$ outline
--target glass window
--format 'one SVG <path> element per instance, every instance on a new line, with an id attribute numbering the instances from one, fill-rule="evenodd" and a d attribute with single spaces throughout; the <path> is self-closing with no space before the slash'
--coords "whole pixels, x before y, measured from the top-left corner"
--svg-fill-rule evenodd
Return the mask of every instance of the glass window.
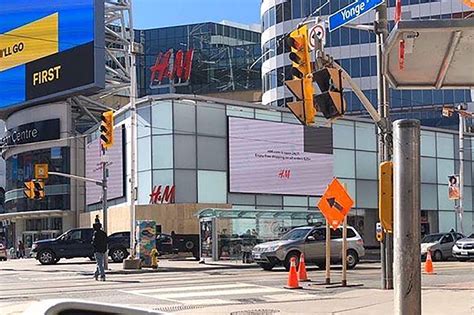
<path id="1" fill-rule="evenodd" d="M 163 188 L 164 186 L 173 185 L 174 182 L 173 177 L 173 170 L 154 170 L 153 173 L 153 180 L 152 178 L 153 187 L 160 186 L 160 184 Z"/>
<path id="2" fill-rule="evenodd" d="M 175 135 L 174 142 L 175 152 L 174 156 L 175 168 L 196 168 L 196 137 L 188 135 Z"/>
<path id="3" fill-rule="evenodd" d="M 288 196 L 283 196 L 283 204 L 286 206 L 294 206 L 307 207 L 308 200 L 307 197 Z"/>
<path id="4" fill-rule="evenodd" d="M 454 160 L 440 159 L 437 160 L 438 183 L 446 183 L 447 185 L 448 177 L 453 174 L 454 174 Z"/>
<path id="5" fill-rule="evenodd" d="M 137 111 L 137 137 L 139 138 L 143 137 L 148 136 L 151 134 L 151 120 L 150 107 L 148 106 L 143 106 L 145 107 L 138 108 Z"/>
<path id="6" fill-rule="evenodd" d="M 227 203 L 227 177 L 226 172 L 210 171 L 198 170 L 198 203 Z"/>
<path id="7" fill-rule="evenodd" d="M 357 195 L 356 199 L 357 207 L 362 208 L 378 208 L 377 191 L 378 189 L 376 181 L 357 180 Z"/>
<path id="8" fill-rule="evenodd" d="M 256 119 L 266 120 L 273 121 L 281 122 L 281 114 L 280 112 L 276 112 L 265 110 L 256 109 L 255 111 L 255 115 Z"/>
<path id="9" fill-rule="evenodd" d="M 423 184 L 421 186 L 421 209 L 426 210 L 436 210 L 438 209 L 437 200 L 437 185 L 433 185 Z"/>
<path id="10" fill-rule="evenodd" d="M 198 137 L 198 148 L 197 146 L 198 154 L 198 169 L 219 170 L 227 170 L 227 143 L 226 139 L 222 138 L 206 137 Z"/>
<path id="11" fill-rule="evenodd" d="M 446 134 L 438 132 L 437 134 L 436 132 L 437 150 L 437 156 L 443 158 L 454 158 L 454 140 L 453 135 L 449 134 Z"/>
<path id="12" fill-rule="evenodd" d="M 333 123 L 333 145 L 335 148 L 339 148 L 354 149 L 354 122 L 338 120 Z"/>
<path id="13" fill-rule="evenodd" d="M 304 17 L 308 17 L 311 13 L 311 0 L 302 0 L 302 11 L 303 9 L 302 16 Z"/>
<path id="14" fill-rule="evenodd" d="M 269 11 L 269 27 L 270 27 L 274 25 L 275 25 L 276 20 L 275 11 L 275 7 L 272 7 Z"/>
<path id="15" fill-rule="evenodd" d="M 173 139 L 172 135 L 161 135 L 159 136 L 153 136 L 153 169 L 173 168 Z"/>
<path id="16" fill-rule="evenodd" d="M 301 0 L 293 0 L 291 1 L 292 5 L 292 13 L 293 19 L 301 18 L 302 16 L 301 4 Z"/>
<path id="17" fill-rule="evenodd" d="M 142 171 L 151 169 L 151 159 L 152 155 L 151 150 L 151 137 L 145 137 L 147 138 L 142 138 L 138 139 L 137 144 L 137 150 L 140 154 L 140 156 L 137 160 L 137 165 L 138 171 Z"/>
<path id="18" fill-rule="evenodd" d="M 455 213 L 452 211 L 447 212 L 445 211 L 440 211 L 439 214 L 439 232 L 446 232 L 456 228 Z"/>
<path id="19" fill-rule="evenodd" d="M 334 159 L 334 174 L 336 177 L 351 178 L 355 178 L 355 159 L 353 150 L 349 150 L 333 149 Z"/>
<path id="20" fill-rule="evenodd" d="M 277 24 L 282 22 L 283 20 L 283 3 L 282 5 L 281 3 L 276 6 L 276 22 Z"/>
<path id="21" fill-rule="evenodd" d="M 181 103 L 176 101 L 174 103 L 174 129 L 175 133 L 182 133 L 187 134 L 196 132 L 195 123 L 196 119 L 195 114 L 195 110 L 196 106 L 192 104 Z M 170 118 L 169 114 L 163 110 L 162 110 L 161 114 L 166 118 Z M 167 127 L 171 127 L 169 123 Z M 160 113 L 157 113 L 158 116 Z"/>
<path id="22" fill-rule="evenodd" d="M 283 4 L 283 9 L 284 21 L 292 20 L 291 19 L 291 2 L 289 1 L 285 1 Z"/>
<path id="23" fill-rule="evenodd" d="M 448 199 L 448 186 L 447 184 L 445 185 L 438 185 L 438 209 L 441 210 L 449 210 L 453 211 L 454 207 L 454 201 Z"/>
<path id="24" fill-rule="evenodd" d="M 137 194 L 137 203 L 140 204 L 148 204 L 150 200 L 150 195 L 152 187 L 151 186 L 151 174 L 150 170 L 145 172 L 138 172 L 137 177 L 137 185 L 138 189 Z"/>
<path id="25" fill-rule="evenodd" d="M 463 207 L 465 211 L 473 211 L 472 204 L 472 188 L 467 186 L 464 186 L 463 193 Z"/>
<path id="26" fill-rule="evenodd" d="M 349 194 L 354 201 L 356 197 L 356 180 L 352 179 L 348 179 L 342 178 L 340 179 L 339 179 L 341 183 L 346 185 L 346 189 Z M 310 206 L 312 205 L 311 203 Z M 319 203 L 319 200 L 318 201 Z"/>
<path id="27" fill-rule="evenodd" d="M 356 151 L 356 173 L 357 179 L 377 179 L 377 158 L 375 153 L 369 152 L 364 152 Z"/>
<path id="28" fill-rule="evenodd" d="M 234 106 L 230 106 L 230 105 L 226 107 L 226 112 L 227 116 L 232 116 L 248 118 L 254 118 L 254 110 L 251 108 L 242 107 Z"/>
<path id="29" fill-rule="evenodd" d="M 152 109 L 151 111 L 153 126 L 152 130 L 154 135 L 163 134 L 172 134 L 172 103 L 169 101 L 161 101 L 152 105 Z"/>
<path id="30" fill-rule="evenodd" d="M 436 171 L 436 159 L 434 158 L 428 158 L 422 157 L 421 160 L 421 182 L 426 183 L 435 183 L 437 182 Z"/>
<path id="31" fill-rule="evenodd" d="M 435 133 L 433 132 L 425 131 L 421 130 L 421 155 L 424 156 L 428 156 L 435 157 L 436 155 L 436 146 Z"/>
<path id="32" fill-rule="evenodd" d="M 361 123 L 357 122 L 355 123 L 356 139 L 356 150 L 363 150 L 376 151 L 376 130 L 373 124 Z"/>
<path id="33" fill-rule="evenodd" d="M 175 170 L 175 184 L 176 190 L 175 192 L 176 196 L 175 198 L 177 203 L 194 203 L 197 201 L 196 170 Z"/>
<path id="34" fill-rule="evenodd" d="M 227 126 L 226 113 L 225 108 L 219 107 L 213 107 L 209 104 L 201 104 L 197 106 L 197 132 L 200 134 L 220 136 L 227 136 Z"/>

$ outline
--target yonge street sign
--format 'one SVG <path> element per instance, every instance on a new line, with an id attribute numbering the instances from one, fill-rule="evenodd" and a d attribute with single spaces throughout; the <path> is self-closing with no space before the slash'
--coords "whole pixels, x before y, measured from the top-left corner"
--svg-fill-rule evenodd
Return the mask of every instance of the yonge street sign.
<path id="1" fill-rule="evenodd" d="M 384 2 L 384 0 L 358 0 L 352 3 L 333 14 L 329 16 L 329 31 L 331 32 L 356 19 L 367 13 L 378 6 Z"/>

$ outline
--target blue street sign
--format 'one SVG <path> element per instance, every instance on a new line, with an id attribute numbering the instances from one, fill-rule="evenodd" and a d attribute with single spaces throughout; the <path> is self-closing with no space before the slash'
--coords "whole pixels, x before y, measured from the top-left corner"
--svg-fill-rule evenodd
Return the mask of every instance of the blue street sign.
<path id="1" fill-rule="evenodd" d="M 371 10 L 375 8 L 384 2 L 384 0 L 358 0 L 355 2 L 350 4 L 344 8 L 329 16 L 329 32 L 333 31 L 340 27 L 365 14 Z"/>

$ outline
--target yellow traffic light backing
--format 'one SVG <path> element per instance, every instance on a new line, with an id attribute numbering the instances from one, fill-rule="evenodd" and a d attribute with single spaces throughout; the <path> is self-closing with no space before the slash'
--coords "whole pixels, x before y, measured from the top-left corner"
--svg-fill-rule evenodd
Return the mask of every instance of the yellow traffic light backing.
<path id="1" fill-rule="evenodd" d="M 34 182 L 32 181 L 27 181 L 29 182 L 24 182 L 24 195 L 29 199 L 34 199 L 35 197 Z"/>
<path id="2" fill-rule="evenodd" d="M 34 184 L 34 193 L 35 199 L 43 199 L 45 196 L 44 186 L 45 186 L 44 182 L 41 180 L 37 180 L 33 182 Z"/>
<path id="3" fill-rule="evenodd" d="M 379 167 L 379 218 L 383 228 L 387 233 L 392 233 L 393 229 L 393 162 L 387 161 L 381 163 Z"/>
<path id="4" fill-rule="evenodd" d="M 316 112 L 313 100 L 314 90 L 312 76 L 312 69 L 308 38 L 308 30 L 307 25 L 304 25 L 290 33 L 287 42 L 291 49 L 289 57 L 292 62 L 292 68 L 293 80 L 285 81 L 285 84 L 297 99 L 296 101 L 287 103 L 287 106 L 293 113 L 303 124 L 308 125 L 314 123 Z"/>
<path id="5" fill-rule="evenodd" d="M 25 182 L 24 185 L 24 192 L 25 196 L 29 199 L 42 199 L 45 197 L 45 193 L 44 189 L 45 185 L 44 181 L 40 180 L 30 180 L 32 181 Z"/>
<path id="6" fill-rule="evenodd" d="M 113 145 L 114 139 L 113 134 L 114 136 L 114 120 L 113 111 L 107 111 L 102 114 L 101 119 L 101 124 L 100 128 L 101 136 L 100 134 L 101 141 L 103 148 L 107 149 L 111 147 Z"/>

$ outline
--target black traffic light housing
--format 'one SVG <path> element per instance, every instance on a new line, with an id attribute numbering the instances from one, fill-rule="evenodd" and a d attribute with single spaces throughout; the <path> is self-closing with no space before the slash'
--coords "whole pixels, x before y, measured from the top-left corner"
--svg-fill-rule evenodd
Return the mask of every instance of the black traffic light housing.
<path id="1" fill-rule="evenodd" d="M 334 68 L 327 67 L 313 73 L 313 79 L 319 87 L 321 94 L 316 95 L 314 98 L 314 102 L 317 109 L 323 114 L 325 118 L 330 119 L 336 118 L 344 115 L 346 107 L 343 94 L 342 79 L 342 71 Z"/>

